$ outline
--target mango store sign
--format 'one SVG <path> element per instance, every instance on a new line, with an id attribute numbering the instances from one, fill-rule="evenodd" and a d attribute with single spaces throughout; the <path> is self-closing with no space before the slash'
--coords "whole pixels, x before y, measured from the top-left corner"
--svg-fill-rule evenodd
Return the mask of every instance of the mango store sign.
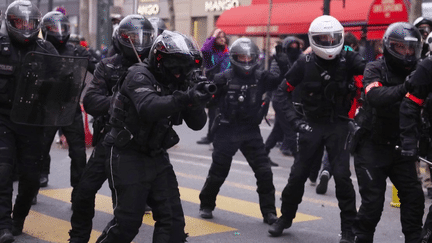
<path id="1" fill-rule="evenodd" d="M 158 4 L 150 4 L 148 5 L 142 5 L 138 6 L 138 8 L 137 12 L 142 15 L 155 15 L 159 14 L 160 10 L 160 8 Z"/>
<path id="2" fill-rule="evenodd" d="M 236 7 L 240 6 L 239 0 L 215 0 L 213 1 L 206 1 L 205 4 L 205 11 L 208 12 L 222 11 L 230 9 L 234 7 Z"/>

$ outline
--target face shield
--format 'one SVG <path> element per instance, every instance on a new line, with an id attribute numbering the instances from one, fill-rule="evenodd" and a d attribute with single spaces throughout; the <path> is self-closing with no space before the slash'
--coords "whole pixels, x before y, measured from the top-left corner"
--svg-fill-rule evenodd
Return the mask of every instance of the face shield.
<path id="1" fill-rule="evenodd" d="M 119 29 L 119 41 L 125 46 L 132 47 L 132 44 L 138 52 L 142 51 L 152 45 L 153 41 L 153 32 L 151 31 L 145 31 L 141 29 L 133 30 L 129 30 Z"/>
<path id="2" fill-rule="evenodd" d="M 31 32 L 39 29 L 40 20 L 41 19 L 37 17 L 27 16 L 18 17 L 13 15 L 8 15 L 7 20 L 12 28 L 13 28 L 21 32 Z"/>
<path id="3" fill-rule="evenodd" d="M 63 23 L 58 21 L 56 22 L 47 24 L 46 26 L 45 24 L 45 28 L 48 33 L 54 36 L 63 37 L 68 36 L 70 33 L 70 23 Z"/>
<path id="4" fill-rule="evenodd" d="M 343 33 L 339 32 L 335 32 L 333 33 L 317 33 L 311 34 L 311 38 L 313 42 L 314 45 L 321 48 L 333 48 L 343 44 Z"/>
<path id="5" fill-rule="evenodd" d="M 232 55 L 233 61 L 234 61 L 239 64 L 244 68 L 247 70 L 251 69 L 257 62 L 259 57 L 258 56 L 257 54 L 247 53 L 249 54 L 236 54 Z"/>
<path id="6" fill-rule="evenodd" d="M 389 38 L 385 44 L 387 45 L 387 48 L 391 55 L 401 60 L 405 60 L 415 58 L 415 59 L 419 59 L 421 54 L 421 45 L 420 41 L 416 38 L 412 37 L 405 37 L 404 41 L 392 39 L 393 38 Z"/>
<path id="7" fill-rule="evenodd" d="M 431 30 L 431 27 L 427 24 L 423 24 L 419 26 L 418 29 L 420 32 L 423 39 L 427 39 L 425 38 L 430 34 Z"/>

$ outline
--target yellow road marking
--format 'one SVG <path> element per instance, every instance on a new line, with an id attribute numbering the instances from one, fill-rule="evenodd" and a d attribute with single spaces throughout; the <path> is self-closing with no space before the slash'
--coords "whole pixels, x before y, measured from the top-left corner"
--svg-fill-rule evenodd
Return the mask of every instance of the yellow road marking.
<path id="1" fill-rule="evenodd" d="M 323 205 L 327 206 L 338 207 L 338 204 L 333 202 L 324 200 L 307 197 L 303 196 L 302 201 L 306 201 L 309 202 Z M 225 185 L 241 189 L 243 189 L 251 191 L 256 192 L 256 186 L 250 186 L 239 183 L 232 182 L 228 181 L 225 181 L 224 184 Z M 190 179 L 202 180 L 204 185 L 206 178 L 206 177 L 194 175 L 178 172 L 176 172 L 176 175 L 179 176 Z M 275 196 L 276 194 L 276 198 L 280 198 L 282 192 L 276 191 Z"/>
<path id="2" fill-rule="evenodd" d="M 231 212 L 251 217 L 255 218 L 262 219 L 262 215 L 258 203 L 255 203 L 243 200 L 228 197 L 219 195 L 218 194 L 216 202 L 216 208 Z M 189 188 L 179 187 L 182 200 L 198 204 L 200 204 L 199 195 L 200 191 Z M 292 222 L 300 222 L 314 220 L 322 219 L 323 218 L 297 212 L 296 217 Z M 277 212 L 279 216 L 281 215 L 279 207 L 277 208 Z"/>
<path id="3" fill-rule="evenodd" d="M 25 221 L 24 228 L 23 232 L 34 237 L 45 241 L 52 242 L 67 242 L 69 238 L 68 232 L 71 227 L 70 222 L 53 217 L 36 212 L 31 210 Z M 92 230 L 90 242 L 96 242 L 97 238 L 102 232 Z"/>
<path id="4" fill-rule="evenodd" d="M 237 229 L 223 225 L 210 222 L 206 220 L 203 220 L 187 216 L 185 216 L 185 220 L 186 224 L 185 230 L 189 235 L 190 237 L 206 235 L 211 234 L 232 231 L 238 230 Z M 41 190 L 39 194 L 65 202 L 70 204 L 70 197 L 72 188 L 67 188 L 63 189 L 59 189 Z M 112 202 L 111 197 L 106 196 L 97 194 L 96 197 L 96 202 L 95 209 L 102 212 L 113 214 Z M 154 226 L 154 220 L 150 214 L 146 214 L 143 219 L 143 223 L 150 226 Z"/>

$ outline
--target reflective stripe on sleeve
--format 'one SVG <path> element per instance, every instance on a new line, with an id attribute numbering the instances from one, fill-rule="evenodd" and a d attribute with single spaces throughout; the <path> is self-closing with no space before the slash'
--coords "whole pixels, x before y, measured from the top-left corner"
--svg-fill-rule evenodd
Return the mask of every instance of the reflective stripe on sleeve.
<path id="1" fill-rule="evenodd" d="M 376 81 L 371 83 L 367 86 L 366 86 L 365 90 L 365 94 L 367 94 L 370 90 L 371 88 L 376 87 L 380 87 L 383 85 L 379 82 Z"/>
<path id="2" fill-rule="evenodd" d="M 420 106 L 423 106 L 424 102 L 424 100 L 422 99 L 420 99 L 409 93 L 408 93 L 404 96 L 406 97 L 412 101 Z"/>

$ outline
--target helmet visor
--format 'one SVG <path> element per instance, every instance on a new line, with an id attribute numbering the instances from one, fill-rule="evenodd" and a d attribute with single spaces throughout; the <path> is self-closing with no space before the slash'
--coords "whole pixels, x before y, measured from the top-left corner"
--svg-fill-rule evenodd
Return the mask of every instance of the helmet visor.
<path id="1" fill-rule="evenodd" d="M 27 31 L 31 31 L 36 30 L 39 28 L 40 20 L 39 18 L 26 16 L 22 17 L 18 17 L 9 15 L 7 19 L 11 26 L 16 29 L 18 30 Z"/>
<path id="2" fill-rule="evenodd" d="M 254 65 L 257 61 L 258 59 L 258 55 L 254 54 L 235 54 L 237 55 L 233 55 L 233 57 L 234 61 L 244 66 L 250 66 Z"/>
<path id="3" fill-rule="evenodd" d="M 46 30 L 51 34 L 57 36 L 66 36 L 70 34 L 70 24 L 68 23 L 67 23 L 56 22 L 52 23 L 45 25 Z"/>
<path id="4" fill-rule="evenodd" d="M 343 33 L 339 32 L 335 32 L 337 33 L 319 33 L 313 34 L 311 35 L 313 43 L 317 46 L 319 47 L 326 48 L 332 48 L 341 45 L 343 42 Z"/>
<path id="5" fill-rule="evenodd" d="M 119 29 L 119 40 L 123 45 L 132 47 L 132 45 L 139 51 L 143 49 L 152 45 L 153 41 L 153 33 L 150 31 L 145 31 L 141 29 L 133 30 L 123 30 Z"/>
<path id="6" fill-rule="evenodd" d="M 402 60 L 408 57 L 411 57 L 420 58 L 421 52 L 421 43 L 417 38 L 409 37 L 405 37 L 405 40 L 403 41 L 389 38 L 387 44 L 389 52 L 394 56 Z M 408 40 L 408 39 L 412 39 L 413 40 Z"/>

